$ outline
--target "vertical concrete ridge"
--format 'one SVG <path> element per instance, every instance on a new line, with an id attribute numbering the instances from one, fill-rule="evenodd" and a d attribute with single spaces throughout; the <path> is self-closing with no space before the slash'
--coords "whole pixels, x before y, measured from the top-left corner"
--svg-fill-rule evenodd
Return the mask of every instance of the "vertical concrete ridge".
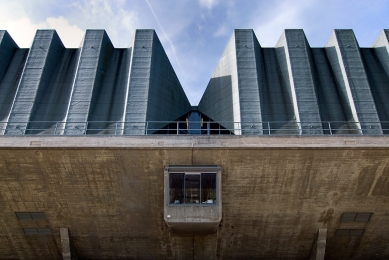
<path id="1" fill-rule="evenodd" d="M 90 114 L 88 120 L 90 128 L 95 129 L 89 131 L 88 134 L 100 134 L 112 132 L 110 129 L 116 129 L 117 122 L 123 122 L 123 112 L 125 108 L 125 99 L 127 91 L 127 81 L 131 56 L 131 49 L 124 48 L 122 49 L 114 49 L 109 59 L 103 67 L 105 67 L 103 76 L 98 84 L 99 91 L 95 92 L 95 102 L 91 104 Z M 108 123 L 104 123 L 100 121 L 108 121 Z"/>
<path id="2" fill-rule="evenodd" d="M 0 121 L 4 123 L 8 120 L 9 114 L 11 110 L 12 105 L 14 101 L 17 90 L 25 64 L 29 51 L 29 49 L 18 49 L 15 53 L 3 77 L 0 82 Z M 5 126 L 5 123 L 0 126 Z"/>
<path id="3" fill-rule="evenodd" d="M 286 30 L 284 30 L 282 34 L 275 47 L 276 51 L 277 58 L 280 65 L 281 73 L 283 77 L 285 82 L 287 82 L 287 86 L 289 87 L 289 92 L 291 93 L 292 101 L 293 99 L 293 104 L 295 119 L 298 123 L 300 120 L 299 113 L 297 104 L 296 95 L 294 89 L 294 84 L 292 71 L 290 61 L 288 57 L 289 57 L 289 52 L 286 34 Z"/>
<path id="4" fill-rule="evenodd" d="M 9 115 L 20 79 L 25 63 L 26 58 L 28 53 L 28 49 L 20 49 L 6 30 L 0 30 L 0 122 L 2 122 L 0 126 L 2 130 L 0 132 L 2 134 L 4 134 L 5 123 L 8 119 Z"/>
<path id="5" fill-rule="evenodd" d="M 69 134 L 80 134 L 77 128 L 85 125 L 91 114 L 93 118 L 94 109 L 97 101 L 101 86 L 101 83 L 104 78 L 109 62 L 111 56 L 113 52 L 114 48 L 105 30 L 87 30 L 84 39 L 75 78 L 69 106 L 66 118 L 66 132 Z"/>
<path id="6" fill-rule="evenodd" d="M 377 111 L 375 105 L 360 52 L 360 49 L 354 34 L 353 30 L 342 30 L 336 29 L 332 34 L 325 46 L 328 51 L 328 55 L 331 63 L 339 63 L 340 70 L 335 73 L 339 82 L 344 82 L 341 85 L 346 95 L 351 109 L 354 122 L 358 122 L 357 125 L 359 129 L 364 129 L 364 134 L 372 133 L 377 134 L 382 133 Z M 335 48 L 336 56 L 332 54 L 330 48 Z"/>
<path id="7" fill-rule="evenodd" d="M 25 66 L 10 113 L 7 126 L 9 133 L 16 134 L 24 134 L 24 132 L 19 130 L 11 130 L 17 128 L 23 129 L 28 125 L 21 125 L 17 122 L 29 122 L 40 103 L 43 95 L 54 73 L 57 64 L 65 48 L 63 44 L 55 30 L 37 30 L 33 43 L 27 58 Z"/>
<path id="8" fill-rule="evenodd" d="M 372 46 L 375 52 L 375 54 L 381 63 L 387 75 L 389 76 L 389 29 L 384 29 L 379 35 L 376 39 Z"/>
<path id="9" fill-rule="evenodd" d="M 143 30 L 136 30 L 134 38 L 131 61 L 131 67 L 126 108 L 125 117 L 125 122 L 134 122 L 130 124 L 135 129 L 128 129 L 127 124 L 125 134 L 144 134 L 145 123 L 147 116 L 148 97 L 150 82 L 151 61 L 154 36 L 154 30 L 145 29 Z"/>
<path id="10" fill-rule="evenodd" d="M 263 134 L 262 125 L 262 115 L 259 88 L 259 83 L 262 70 L 262 64 L 260 61 L 262 60 L 261 47 L 252 29 L 237 29 L 235 33 L 236 59 L 237 67 L 238 89 L 239 93 L 240 112 L 242 134 Z"/>
<path id="11" fill-rule="evenodd" d="M 240 111 L 239 93 L 238 86 L 237 64 L 236 49 L 235 32 L 234 30 L 226 46 L 216 67 L 198 106 L 198 110 L 213 120 L 216 121 L 224 127 L 228 129 L 238 129 L 240 125 L 231 123 L 232 122 L 241 122 Z M 240 130 L 235 130 L 234 134 L 240 134 Z"/>
<path id="12" fill-rule="evenodd" d="M 383 29 L 370 48 L 360 48 L 352 30 L 334 30 L 324 48 L 311 48 L 303 30 L 299 29 L 285 29 L 274 48 L 262 48 L 253 30 L 249 29 L 235 29 L 232 34 L 210 80 L 198 106 L 199 111 L 239 135 L 260 134 L 276 133 L 283 134 L 376 134 L 389 133 L 389 51 L 389 29 Z M 76 49 L 66 49 L 55 30 L 37 30 L 31 49 L 20 49 L 6 30 L 0 30 L 0 126 L 8 129 L 0 134 L 52 134 L 54 128 L 66 126 L 66 134 L 98 134 L 123 133 L 118 129 L 129 129 L 126 134 L 144 134 L 145 121 L 173 121 L 189 112 L 192 108 L 177 76 L 155 31 L 150 29 L 137 30 L 129 48 L 114 48 L 105 30 L 87 30 L 80 47 Z M 166 125 L 161 123 L 153 123 L 148 128 L 160 129 Z M 124 126 L 123 121 L 142 122 Z M 82 132 L 88 123 L 88 132 Z M 331 131 L 326 125 L 331 121 Z M 64 134 L 59 129 L 56 134 Z"/>
<path id="13" fill-rule="evenodd" d="M 134 49 L 136 34 L 136 30 L 135 32 L 128 48 L 129 62 L 129 68 L 127 72 L 126 84 L 124 100 L 124 108 L 122 112 L 122 121 L 124 122 L 126 119 L 127 110 L 128 104 L 130 83 L 131 77 L 132 65 L 133 63 Z M 120 125 L 120 129 L 124 129 L 124 123 L 123 123 L 121 124 Z M 118 134 L 123 134 L 124 132 L 124 130 L 119 130 Z"/>
<path id="14" fill-rule="evenodd" d="M 266 125 L 263 129 L 268 128 L 267 133 L 271 132 L 274 133 L 288 133 L 288 131 L 284 132 L 284 128 L 290 129 L 296 127 L 293 103 L 289 86 L 288 76 L 284 77 L 281 72 L 281 65 L 277 57 L 277 52 L 276 48 L 262 48 L 263 58 L 263 81 L 260 87 L 262 113 L 262 117 Z"/>
<path id="15" fill-rule="evenodd" d="M 332 122 L 331 124 L 333 129 L 333 133 L 341 133 L 341 129 L 348 126 L 347 125 L 348 118 L 352 118 L 352 114 L 347 99 L 343 93 L 334 74 L 335 74 L 328 59 L 325 48 L 311 48 L 311 52 L 314 66 L 313 67 L 313 73 L 315 76 L 317 94 L 321 119 L 323 123 L 323 127 L 326 129 L 325 133 L 330 133 L 328 122 Z"/>
<path id="16" fill-rule="evenodd" d="M 14 54 L 19 48 L 18 46 L 7 31 L 5 30 L 0 30 L 0 80 L 2 79 L 7 69 L 9 64 L 11 61 Z"/>
<path id="17" fill-rule="evenodd" d="M 187 113 L 191 110 L 191 105 L 187 97 L 163 47 L 155 31 L 153 31 L 153 42 L 152 47 L 149 79 L 148 98 L 147 102 L 146 121 L 173 121 Z M 156 124 L 149 124 L 150 128 L 154 129 L 163 127 L 168 123 Z"/>
<path id="18" fill-rule="evenodd" d="M 299 29 L 286 29 L 275 47 L 279 49 L 278 53 L 282 63 L 285 58 L 286 63 L 283 70 L 284 74 L 288 73 L 289 84 L 294 106 L 295 117 L 297 122 L 300 122 L 299 127 L 301 133 L 322 134 L 320 121 L 321 121 L 319 109 L 316 92 L 316 87 L 311 64 L 312 60 L 310 47 L 303 30 Z M 284 49 L 285 54 L 281 55 L 282 49 Z"/>
<path id="19" fill-rule="evenodd" d="M 360 49 L 366 71 L 377 111 L 384 133 L 389 133 L 389 88 L 388 90 L 389 82 L 389 43 L 388 38 L 389 34 L 389 30 L 383 30 L 377 38 L 373 44 L 372 48 L 362 48 Z"/>
<path id="20" fill-rule="evenodd" d="M 64 49 L 61 56 L 57 61 L 58 62 L 52 64 L 52 75 L 50 79 L 47 83 L 47 87 L 42 92 L 39 100 L 36 101 L 34 112 L 31 117 L 31 122 L 28 128 L 48 129 L 50 132 L 56 124 L 55 122 L 64 122 L 69 103 L 73 80 L 75 74 L 78 57 L 78 49 Z M 47 121 L 47 123 L 37 123 L 37 121 Z M 40 134 L 40 131 L 36 132 Z"/>
<path id="21" fill-rule="evenodd" d="M 284 96 L 289 96 L 287 97 L 291 100 L 292 110 L 288 113 L 293 114 L 293 118 L 290 118 L 289 122 L 279 122 L 275 123 L 275 126 L 270 127 L 273 129 L 274 127 L 279 131 L 284 128 L 289 129 L 293 129 L 295 126 L 297 133 L 300 133 L 301 131 L 296 122 L 300 122 L 300 115 L 298 110 L 297 99 L 296 94 L 294 90 L 295 89 L 294 84 L 292 71 L 290 62 L 289 57 L 289 52 L 286 34 L 285 30 L 281 36 L 275 47 L 275 52 L 277 67 L 277 72 L 281 79 L 283 87 L 282 91 Z M 290 134 L 295 132 L 289 132 Z"/>

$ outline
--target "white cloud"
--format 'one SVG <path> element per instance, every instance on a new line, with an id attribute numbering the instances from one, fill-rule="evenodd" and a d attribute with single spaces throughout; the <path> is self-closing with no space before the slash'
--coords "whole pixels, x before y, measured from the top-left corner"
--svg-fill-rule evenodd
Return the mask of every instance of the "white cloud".
<path id="1" fill-rule="evenodd" d="M 213 35 L 216 37 L 226 36 L 229 32 L 226 26 L 224 25 L 222 25 L 222 27 L 221 25 Z"/>
<path id="2" fill-rule="evenodd" d="M 79 47 L 81 43 L 82 39 L 84 35 L 84 31 L 79 28 L 75 25 L 70 25 L 69 22 L 63 17 L 61 16 L 57 18 L 53 17 L 51 17 L 47 18 L 46 21 L 50 29 L 56 29 L 56 30 L 65 46 L 69 48 Z"/>
<path id="3" fill-rule="evenodd" d="M 315 1 L 307 0 L 296 1 L 286 1 L 278 2 L 278 4 L 274 4 L 271 8 L 272 11 L 263 10 L 259 13 L 267 14 L 267 15 L 256 17 L 249 24 L 258 24 L 260 25 L 254 28 L 257 37 L 262 47 L 274 47 L 281 35 L 284 29 L 303 29 L 304 25 L 306 26 L 304 19 L 304 12 L 310 7 L 315 4 Z"/>
<path id="4" fill-rule="evenodd" d="M 75 25 L 70 25 L 68 21 L 63 17 L 61 16 L 57 18 L 55 17 L 48 17 L 45 21 L 34 23 L 26 16 L 16 20 L 9 20 L 2 24 L 2 29 L 7 30 L 15 41 L 20 47 L 26 48 L 30 48 L 37 29 L 55 29 L 66 47 L 79 47 L 84 33 L 82 30 Z"/>
<path id="5" fill-rule="evenodd" d="M 201 7 L 206 8 L 210 10 L 216 5 L 218 4 L 218 0 L 199 0 L 199 3 Z"/>
<path id="6" fill-rule="evenodd" d="M 14 40 L 19 46 L 20 47 L 27 48 L 31 47 L 32 42 L 36 31 L 38 29 L 45 29 L 47 26 L 45 22 L 37 23 L 35 24 L 31 22 L 29 18 L 26 16 L 16 20 L 9 20 L 2 24 L 2 29 L 4 29 L 8 31 Z"/>
<path id="7" fill-rule="evenodd" d="M 73 21 L 77 21 L 77 25 L 84 29 L 105 29 L 114 45 L 117 48 L 126 47 L 129 45 L 137 26 L 138 18 L 137 12 L 126 10 L 125 1 L 121 0 L 86 0 L 74 2 L 70 5 L 75 8 L 72 16 L 71 16 Z"/>

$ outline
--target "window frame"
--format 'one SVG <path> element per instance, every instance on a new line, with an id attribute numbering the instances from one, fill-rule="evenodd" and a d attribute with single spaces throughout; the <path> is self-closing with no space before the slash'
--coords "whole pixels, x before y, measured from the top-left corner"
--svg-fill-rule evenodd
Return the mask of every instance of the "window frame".
<path id="1" fill-rule="evenodd" d="M 200 207 L 200 206 L 207 207 L 218 206 L 220 201 L 219 194 L 220 185 L 219 184 L 219 180 L 221 172 L 220 167 L 216 166 L 166 166 L 164 170 L 167 170 L 167 193 L 166 200 L 167 206 L 178 207 L 193 207 L 191 206 Z M 185 195 L 186 191 L 186 186 L 185 175 L 200 175 L 200 181 L 199 179 L 200 185 L 199 189 L 200 197 L 199 196 L 200 203 L 186 203 L 186 198 L 183 199 L 183 203 L 177 203 L 171 202 L 171 193 L 170 182 L 171 174 L 178 174 L 184 174 L 183 187 L 183 191 Z M 215 174 L 214 203 L 206 203 L 202 202 L 202 191 L 203 187 L 202 182 L 202 175 L 205 174 L 210 174 L 208 173 Z"/>

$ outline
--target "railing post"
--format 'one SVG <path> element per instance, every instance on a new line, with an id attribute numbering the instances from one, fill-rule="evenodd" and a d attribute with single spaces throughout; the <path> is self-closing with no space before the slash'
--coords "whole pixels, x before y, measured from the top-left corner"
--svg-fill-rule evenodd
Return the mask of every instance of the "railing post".
<path id="1" fill-rule="evenodd" d="M 23 135 L 25 135 L 28 127 L 28 122 L 27 122 L 23 131 Z"/>
<path id="2" fill-rule="evenodd" d="M 86 122 L 85 127 L 84 135 L 88 134 L 87 133 L 88 126 L 88 122 Z"/>
<path id="3" fill-rule="evenodd" d="M 117 134 L 118 122 L 116 122 L 115 125 L 115 130 L 114 134 L 116 137 Z"/>
<path id="4" fill-rule="evenodd" d="M 179 135 L 179 121 L 177 121 L 176 125 L 177 135 Z"/>
<path id="5" fill-rule="evenodd" d="M 300 135 L 302 135 L 302 127 L 301 122 L 298 122 L 299 134 Z"/>
<path id="6" fill-rule="evenodd" d="M 268 128 L 268 135 L 271 135 L 270 122 L 267 122 Z"/>
<path id="7" fill-rule="evenodd" d="M 330 135 L 332 135 L 332 131 L 330 122 L 328 122 L 329 129 L 330 133 Z"/>
<path id="8" fill-rule="evenodd" d="M 148 135 L 148 121 L 146 121 L 145 134 L 146 135 Z"/>
<path id="9" fill-rule="evenodd" d="M 58 126 L 58 122 L 57 120 L 54 131 L 54 135 L 56 135 L 57 130 Z"/>
<path id="10" fill-rule="evenodd" d="M 207 135 L 210 135 L 210 123 L 208 120 L 207 125 Z"/>

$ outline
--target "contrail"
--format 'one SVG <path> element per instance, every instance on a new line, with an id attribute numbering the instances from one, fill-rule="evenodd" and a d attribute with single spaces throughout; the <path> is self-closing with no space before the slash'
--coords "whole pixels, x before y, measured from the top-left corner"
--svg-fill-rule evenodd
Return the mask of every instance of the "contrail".
<path id="1" fill-rule="evenodd" d="M 174 57 L 175 57 L 176 61 L 179 66 L 181 70 L 182 72 L 183 70 L 179 61 L 178 60 L 174 46 L 172 42 L 168 36 L 167 35 L 160 22 L 151 5 L 148 0 L 145 0 L 149 7 L 157 22 L 164 35 L 170 44 L 171 48 L 172 48 Z"/>

